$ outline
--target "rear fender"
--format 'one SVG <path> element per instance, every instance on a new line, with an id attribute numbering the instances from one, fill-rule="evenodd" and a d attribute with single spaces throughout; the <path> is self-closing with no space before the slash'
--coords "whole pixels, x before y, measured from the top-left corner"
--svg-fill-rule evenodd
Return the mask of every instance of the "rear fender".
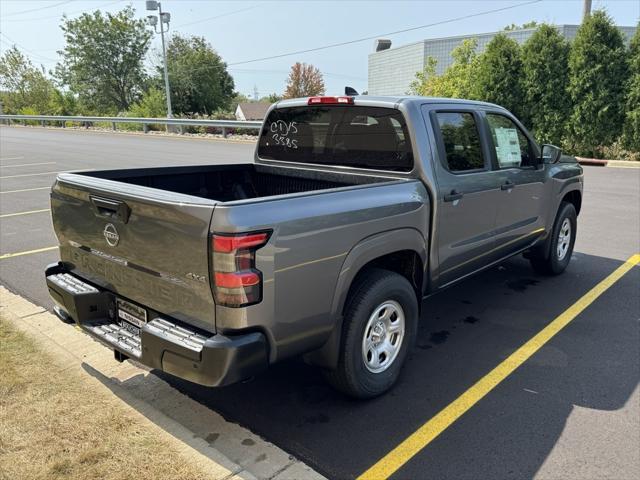
<path id="1" fill-rule="evenodd" d="M 419 256 L 425 271 L 423 275 L 423 290 L 427 282 L 426 271 L 426 240 L 416 229 L 405 228 L 385 232 L 368 237 L 353 247 L 345 259 L 341 268 L 334 293 L 332 305 L 331 316 L 334 320 L 334 324 L 331 335 L 328 340 L 320 349 L 305 355 L 305 359 L 308 363 L 318 366 L 331 369 L 336 368 L 340 349 L 340 343 L 343 327 L 343 311 L 351 285 L 359 272 L 375 259 L 396 252 L 406 250 L 415 251 Z"/>

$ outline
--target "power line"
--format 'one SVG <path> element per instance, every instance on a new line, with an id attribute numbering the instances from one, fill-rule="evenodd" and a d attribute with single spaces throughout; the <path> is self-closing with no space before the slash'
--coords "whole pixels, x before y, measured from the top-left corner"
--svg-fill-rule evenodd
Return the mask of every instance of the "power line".
<path id="1" fill-rule="evenodd" d="M 280 75 L 281 74 L 288 75 L 291 71 L 281 70 L 257 69 L 244 69 L 240 68 L 230 67 L 229 70 L 234 72 L 241 73 L 255 73 L 276 74 Z M 341 78 L 356 80 L 361 81 L 366 80 L 366 78 L 357 76 L 328 72 L 323 71 L 321 75 L 325 76 Z"/>
<path id="2" fill-rule="evenodd" d="M 260 6 L 255 5 L 249 7 L 234 11 L 229 12 L 214 16 L 198 20 L 191 22 L 184 23 L 180 25 L 174 26 L 174 30 L 175 29 L 196 24 L 228 16 L 257 8 Z"/>
<path id="3" fill-rule="evenodd" d="M 399 34 L 454 22 L 466 19 L 473 18 L 516 8 L 541 2 L 543 0 L 531 0 L 531 1 L 509 6 L 453 18 L 441 21 L 408 28 L 391 32 L 384 33 L 366 37 L 322 46 L 313 48 L 253 59 L 237 62 L 228 63 L 229 66 L 245 64 L 274 59 L 305 53 L 315 52 L 326 49 L 338 47 L 373 40 L 377 38 Z"/>
<path id="4" fill-rule="evenodd" d="M 17 12 L 14 12 L 3 15 L 5 17 L 19 15 L 32 12 L 56 7 L 64 4 L 71 3 L 72 0 L 66 0 L 55 4 L 44 7 L 42 7 L 34 8 Z"/>
<path id="5" fill-rule="evenodd" d="M 230 70 L 235 70 L 240 72 L 242 71 L 233 67 L 239 65 L 278 58 L 310 52 L 367 41 L 385 36 L 390 36 L 395 34 L 407 32 L 425 28 L 454 22 L 470 18 L 478 17 L 519 7 L 532 4 L 539 3 L 544 0 L 530 0 L 530 1 L 514 5 L 453 18 L 437 22 L 385 33 L 349 41 L 332 44 L 319 47 L 260 58 L 246 61 L 226 63 Z M 195 73 L 215 67 L 207 65 L 188 70 L 191 73 Z M 337 76 L 340 74 L 328 74 L 328 76 Z M 152 68 L 156 68 L 155 64 Z"/>
<path id="6" fill-rule="evenodd" d="M 38 57 L 45 60 L 49 62 L 57 62 L 57 60 L 37 54 L 27 49 L 21 45 L 19 44 L 2 32 L 0 32 L 0 35 L 4 37 L 9 43 L 14 45 L 15 46 L 19 47 L 27 53 L 31 54 L 33 56 Z"/>
<path id="7" fill-rule="evenodd" d="M 98 9 L 125 1 L 126 0 L 117 0 L 106 3 L 98 5 L 94 7 L 88 9 L 78 10 L 70 12 L 63 12 L 62 14 L 46 16 L 46 17 L 29 18 L 23 19 L 14 19 L 6 20 L 7 23 L 24 22 L 29 22 L 41 20 L 46 20 L 50 19 L 59 18 L 63 15 L 74 15 Z"/>

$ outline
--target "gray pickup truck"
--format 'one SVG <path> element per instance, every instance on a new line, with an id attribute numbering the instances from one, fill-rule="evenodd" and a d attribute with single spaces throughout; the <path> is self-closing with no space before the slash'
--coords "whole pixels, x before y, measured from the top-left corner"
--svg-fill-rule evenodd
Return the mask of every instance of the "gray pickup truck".
<path id="1" fill-rule="evenodd" d="M 95 171 L 59 174 L 51 191 L 52 218 L 59 243 L 61 261 L 46 268 L 46 281 L 59 316 L 80 326 L 84 331 L 114 350 L 117 360 L 129 359 L 200 384 L 217 387 L 245 379 L 288 357 L 303 355 L 306 361 L 323 369 L 333 386 L 354 397 L 367 398 L 382 394 L 394 384 L 416 335 L 422 299 L 514 255 L 524 252 L 537 272 L 560 274 L 570 263 L 582 198 L 583 178 L 581 166 L 549 144 L 539 147 L 519 121 L 501 106 L 473 101 L 414 97 L 344 96 L 286 100 L 272 106 L 262 127 L 253 163 Z"/>

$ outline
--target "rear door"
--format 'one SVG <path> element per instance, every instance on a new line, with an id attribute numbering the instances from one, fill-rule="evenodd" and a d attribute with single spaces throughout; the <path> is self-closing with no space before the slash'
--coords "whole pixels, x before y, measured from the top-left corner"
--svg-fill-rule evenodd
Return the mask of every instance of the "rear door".
<path id="1" fill-rule="evenodd" d="M 438 108 L 427 113 L 435 134 L 438 160 L 434 163 L 438 186 L 437 211 L 437 224 L 434 241 L 438 252 L 439 265 L 438 284 L 444 285 L 476 270 L 493 260 L 495 242 L 494 233 L 499 195 L 499 179 L 491 167 L 491 158 L 486 142 L 480 141 L 484 136 L 482 119 L 476 111 L 458 107 L 450 109 Z"/>
<path id="2" fill-rule="evenodd" d="M 528 135 L 525 129 L 503 111 L 486 111 L 485 115 L 496 173 L 500 183 L 500 191 L 496 221 L 496 245 L 501 257 L 522 249 L 544 233 L 545 219 L 545 164 L 538 165 L 539 150 L 536 144 Z"/>
<path id="3" fill-rule="evenodd" d="M 74 272 L 128 300 L 212 332 L 215 332 L 215 306 L 209 281 L 209 227 L 216 201 L 120 182 L 83 175 L 61 174 L 54 185 L 51 196 L 51 205 L 54 228 L 60 243 L 61 260 L 69 265 Z"/>

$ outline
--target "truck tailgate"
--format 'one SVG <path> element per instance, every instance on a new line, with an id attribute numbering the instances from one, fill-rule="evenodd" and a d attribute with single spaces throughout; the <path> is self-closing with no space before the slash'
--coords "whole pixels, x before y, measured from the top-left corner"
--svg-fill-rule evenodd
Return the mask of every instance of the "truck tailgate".
<path id="1" fill-rule="evenodd" d="M 79 174 L 60 174 L 52 188 L 51 207 L 54 230 L 59 240 L 61 260 L 68 264 L 74 273 L 135 303 L 215 333 L 215 306 L 209 281 L 209 228 L 216 201 Z"/>

